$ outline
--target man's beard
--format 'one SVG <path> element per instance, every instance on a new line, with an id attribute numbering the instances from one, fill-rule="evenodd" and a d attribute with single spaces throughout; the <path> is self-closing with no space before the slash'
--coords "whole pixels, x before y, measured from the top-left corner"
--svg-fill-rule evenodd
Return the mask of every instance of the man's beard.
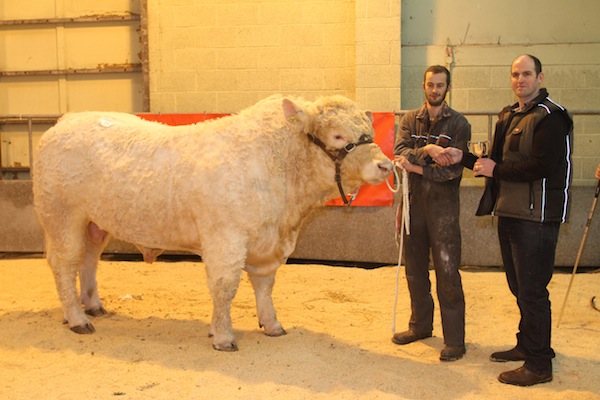
<path id="1" fill-rule="evenodd" d="M 431 100 L 429 96 L 427 96 L 427 103 L 431 106 L 437 106 L 441 105 L 444 102 L 447 92 L 446 90 L 444 93 L 437 98 L 437 100 L 433 101 Z"/>

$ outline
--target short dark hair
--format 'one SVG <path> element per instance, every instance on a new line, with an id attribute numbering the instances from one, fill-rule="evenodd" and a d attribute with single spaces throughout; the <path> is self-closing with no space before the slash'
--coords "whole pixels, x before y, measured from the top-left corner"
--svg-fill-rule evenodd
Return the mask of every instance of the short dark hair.
<path id="1" fill-rule="evenodd" d="M 446 67 L 439 65 L 434 65 L 427 68 L 424 74 L 423 82 L 425 82 L 427 73 L 431 72 L 432 74 L 445 73 L 447 78 L 446 77 L 447 85 L 450 85 L 451 81 L 450 73 L 448 69 Z"/>
<path id="2" fill-rule="evenodd" d="M 525 54 L 525 56 L 529 57 L 534 63 L 534 67 L 536 74 L 536 76 L 540 74 L 542 71 L 542 64 L 540 60 L 536 57 L 530 54 Z"/>

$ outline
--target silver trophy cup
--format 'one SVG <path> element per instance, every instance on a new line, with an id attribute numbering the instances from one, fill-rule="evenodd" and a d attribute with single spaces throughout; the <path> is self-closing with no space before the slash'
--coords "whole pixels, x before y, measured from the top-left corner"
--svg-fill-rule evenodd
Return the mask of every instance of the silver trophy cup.
<path id="1" fill-rule="evenodd" d="M 475 155 L 479 158 L 486 157 L 488 156 L 489 146 L 489 141 L 485 140 L 486 141 L 470 141 L 468 144 L 469 149 L 471 153 Z"/>

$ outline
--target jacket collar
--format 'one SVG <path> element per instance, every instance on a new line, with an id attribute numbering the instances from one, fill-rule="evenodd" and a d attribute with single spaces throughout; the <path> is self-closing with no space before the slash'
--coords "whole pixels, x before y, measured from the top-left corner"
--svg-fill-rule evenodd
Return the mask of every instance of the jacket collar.
<path id="1" fill-rule="evenodd" d="M 417 113 L 416 118 L 419 119 L 429 119 L 429 116 L 427 107 L 427 103 L 425 102 L 422 106 Z M 443 101 L 442 109 L 440 113 L 440 118 L 446 118 L 451 116 L 450 108 L 446 102 L 447 101 Z"/>
<path id="2" fill-rule="evenodd" d="M 519 112 L 526 113 L 530 111 L 534 106 L 538 104 L 546 98 L 548 97 L 548 93 L 546 88 L 541 88 L 539 93 L 537 97 L 536 97 L 526 104 L 525 108 L 523 110 L 517 111 L 519 107 L 519 103 L 517 102 L 510 106 L 510 110 L 514 112 Z"/>

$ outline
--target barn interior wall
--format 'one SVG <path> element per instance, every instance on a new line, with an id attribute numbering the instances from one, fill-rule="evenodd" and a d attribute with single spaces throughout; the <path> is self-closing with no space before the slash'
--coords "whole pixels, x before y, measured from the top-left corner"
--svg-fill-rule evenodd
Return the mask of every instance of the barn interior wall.
<path id="1" fill-rule="evenodd" d="M 397 109 L 399 105 L 400 69 L 399 2 L 386 0 L 268 1 L 178 1 L 148 0 L 151 112 L 159 113 L 235 112 L 273 93 L 301 96 L 311 100 L 323 94 L 340 94 L 363 102 L 374 111 Z"/>
<path id="2" fill-rule="evenodd" d="M 140 13 L 140 0 L 106 0 L 102 1 L 80 0 L 10 0 L 0 2 L 0 65 L 0 116 L 43 115 L 59 115 L 69 111 L 108 110 L 128 112 L 142 112 L 142 74 L 136 70 L 125 70 L 127 65 L 140 63 L 141 45 L 138 32 L 140 25 L 139 19 L 126 19 L 119 20 L 118 16 L 129 17 Z M 29 144 L 26 126 L 19 124 L 0 124 L 2 167 L 16 168 L 29 166 Z M 33 150 L 40 137 L 50 125 L 34 125 L 33 130 Z M 108 16 L 117 16 L 113 21 L 101 20 Z"/>
<path id="3" fill-rule="evenodd" d="M 234 112 L 274 92 L 304 96 L 311 99 L 318 95 L 337 93 L 350 97 L 366 108 L 376 111 L 390 111 L 415 108 L 422 104 L 422 72 L 429 64 L 447 65 L 453 74 L 453 88 L 449 100 L 451 106 L 462 111 L 498 111 L 513 100 L 509 79 L 509 66 L 514 57 L 523 53 L 535 53 L 544 63 L 545 85 L 553 98 L 571 110 L 600 110 L 600 101 L 594 94 L 600 86 L 600 30 L 594 29 L 600 5 L 596 0 L 582 0 L 579 8 L 558 0 L 524 3 L 518 0 L 496 3 L 466 0 L 405 0 L 257 1 L 179 1 L 149 0 L 151 74 L 150 75 L 152 112 Z M 593 172 L 598 162 L 597 152 L 600 146 L 600 116 L 575 116 L 576 131 L 574 147 L 574 185 L 594 186 Z M 474 139 L 487 139 L 490 125 L 487 117 L 470 116 Z M 481 180 L 467 172 L 462 185 L 480 187 Z M 524 10 L 514 17 L 514 9 Z"/>
<path id="4" fill-rule="evenodd" d="M 600 110 L 600 100 L 594 95 L 600 85 L 600 31 L 596 29 L 594 17 L 600 12 L 600 3 L 595 0 L 580 0 L 577 7 L 559 0 L 524 2 L 517 0 L 498 2 L 463 0 L 232 0 L 147 0 L 150 112 L 157 113 L 235 112 L 274 92 L 313 98 L 325 94 L 342 94 L 354 99 L 363 107 L 375 111 L 393 111 L 418 107 L 422 102 L 422 71 L 430 64 L 446 64 L 453 72 L 453 89 L 448 102 L 460 111 L 496 111 L 513 100 L 509 84 L 509 64 L 516 55 L 532 52 L 544 62 L 546 85 L 552 97 L 571 110 Z M 328 207 L 304 228 L 294 256 L 319 259 L 396 262 L 392 206 L 346 210 Z M 593 195 L 593 171 L 600 160 L 600 118 L 596 115 L 575 116 L 573 220 L 561 229 L 560 256 L 564 264 L 572 263 Z M 463 255 L 464 264 L 501 265 L 493 220 L 472 218 L 482 181 L 466 172 L 462 183 Z M 17 87 L 15 80 L 0 77 L 0 112 L 42 113 L 63 110 L 65 84 L 42 79 Z M 139 9 L 139 1 L 28 0 L 2 3 L 0 19 L 41 18 L 71 9 L 76 16 L 105 4 L 108 12 Z M 83 87 L 83 95 L 71 97 L 74 108 L 97 100 L 98 108 L 132 112 L 141 111 L 141 77 L 127 84 L 131 94 L 106 96 L 94 86 Z M 9 53 L 5 36 L 0 36 L 0 71 L 8 58 L 28 61 L 29 51 Z M 487 138 L 489 122 L 486 117 L 469 117 L 475 138 Z M 600 265 L 600 256 L 596 251 L 582 261 L 589 265 Z M 51 105 L 45 100 L 62 96 L 62 102 Z M 105 42 L 124 41 L 111 33 Z M 131 44 L 131 59 L 135 59 L 138 49 Z M 0 235 L 0 243 L 10 243 L 10 238 Z M 25 159 L 26 150 L 13 152 Z M 331 240 L 345 245 L 330 247 Z"/>
<path id="5" fill-rule="evenodd" d="M 309 223 L 304 226 L 292 258 L 328 262 L 394 264 L 398 262 L 398 249 L 394 236 L 395 209 L 391 207 L 328 207 L 320 211 Z M 0 181 L 0 252 L 17 252 L 28 253 L 44 252 L 43 234 L 34 214 L 32 199 L 31 181 L 20 180 Z M 463 187 L 461 193 L 461 206 L 466 212 L 461 212 L 462 265 L 473 266 L 502 266 L 496 232 L 497 220 L 491 217 L 475 217 L 473 211 L 478 203 L 481 191 L 474 187 Z M 581 238 L 582 228 L 586 224 L 587 212 L 574 212 L 570 223 L 562 226 L 556 256 L 556 266 L 567 267 L 574 265 Z M 579 265 L 583 267 L 596 267 L 600 265 L 600 247 L 593 245 L 593 235 L 600 231 L 600 218 L 594 218 L 589 228 L 590 236 Z M 594 195 L 594 187 L 576 187 L 573 191 L 573 210 L 589 210 L 589 201 Z M 112 240 L 106 250 L 107 253 L 140 254 L 133 244 Z"/>
<path id="6" fill-rule="evenodd" d="M 423 71 L 428 65 L 437 64 L 446 65 L 453 74 L 453 90 L 448 100 L 453 108 L 463 111 L 497 111 L 514 101 L 510 83 L 510 64 L 516 56 L 527 53 L 537 56 L 542 62 L 545 76 L 544 85 L 553 99 L 572 111 L 588 110 L 598 112 L 600 108 L 600 98 L 594 94 L 600 89 L 600 31 L 597 27 L 597 17 L 600 13 L 600 3 L 596 0 L 580 0 L 575 3 L 557 0 L 524 2 L 519 0 L 496 2 L 464 0 L 402 0 L 402 109 L 417 108 L 424 100 L 421 87 Z M 575 116 L 574 154 L 574 185 L 595 186 L 594 171 L 600 160 L 600 115 Z M 469 117 L 475 139 L 484 139 L 488 134 L 486 117 Z M 468 173 L 463 181 L 463 185 L 482 185 Z"/>

